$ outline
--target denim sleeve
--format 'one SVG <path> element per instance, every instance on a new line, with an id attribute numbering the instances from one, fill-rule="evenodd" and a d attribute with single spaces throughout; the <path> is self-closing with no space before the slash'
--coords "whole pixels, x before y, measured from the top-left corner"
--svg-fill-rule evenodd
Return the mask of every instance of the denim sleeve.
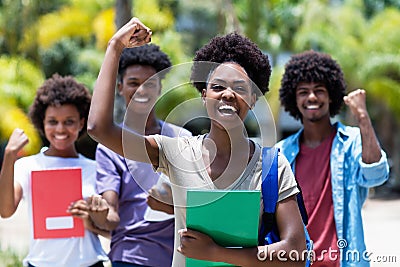
<path id="1" fill-rule="evenodd" d="M 389 167 L 386 154 L 382 149 L 381 151 L 381 156 L 380 161 L 369 164 L 362 162 L 362 158 L 360 156 L 359 162 L 361 170 L 361 176 L 358 182 L 361 186 L 367 187 L 371 187 L 378 186 L 384 183 L 389 177 Z"/>

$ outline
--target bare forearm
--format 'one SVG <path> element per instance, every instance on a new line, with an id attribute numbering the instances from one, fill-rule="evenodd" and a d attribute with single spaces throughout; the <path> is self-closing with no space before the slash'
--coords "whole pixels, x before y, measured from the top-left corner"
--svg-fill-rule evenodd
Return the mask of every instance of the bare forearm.
<path id="1" fill-rule="evenodd" d="M 6 151 L 4 157 L 1 171 L 0 176 L 0 216 L 4 218 L 8 218 L 14 214 L 17 208 L 18 204 L 15 199 L 14 190 L 14 164 L 17 157 Z"/>
<path id="2" fill-rule="evenodd" d="M 87 126 L 87 130 L 90 136 L 94 138 L 98 142 L 104 145 L 115 152 L 120 155 L 136 161 L 148 162 L 148 157 L 146 151 L 144 137 L 133 132 L 128 133 L 128 130 L 125 131 L 124 142 L 130 145 L 129 150 L 124 151 L 122 140 L 123 135 L 121 127 L 115 124 L 113 119 L 115 86 L 120 55 L 124 47 L 116 41 L 111 40 L 108 46 L 103 64 L 96 82 L 91 102 Z"/>
<path id="3" fill-rule="evenodd" d="M 121 130 L 114 123 L 113 115 L 114 103 L 115 85 L 119 60 L 123 48 L 115 42 L 111 40 L 108 46 L 103 63 L 98 76 L 95 86 L 92 98 L 92 102 L 89 113 L 88 122 L 88 133 L 97 141 L 109 147 L 111 144 L 113 150 L 120 150 L 116 153 L 122 153 L 122 149 L 121 144 L 117 145 L 111 140 L 121 140 Z M 116 135 L 118 136 L 115 138 L 109 138 Z"/>
<path id="4" fill-rule="evenodd" d="M 116 191 L 111 190 L 107 190 L 100 195 L 94 195 L 88 198 L 87 200 L 90 207 L 90 216 L 95 225 L 99 228 L 104 230 L 111 231 L 115 229 L 119 224 L 120 220 L 119 215 L 119 196 Z"/>
<path id="5" fill-rule="evenodd" d="M 109 239 L 111 238 L 111 234 L 109 230 L 101 229 L 94 224 L 94 222 L 91 222 L 91 223 L 90 227 L 87 227 L 87 231 L 88 230 L 94 233 L 95 234 L 100 235 L 104 237 Z"/>
<path id="6" fill-rule="evenodd" d="M 366 102 L 366 94 L 365 90 L 361 89 L 356 89 L 343 98 L 346 105 L 350 108 L 351 112 L 355 117 L 358 122 L 358 125 L 360 129 L 362 142 L 362 161 L 367 164 L 373 163 L 379 161 L 381 157 L 381 149 L 370 119 L 367 109 Z"/>
<path id="7" fill-rule="evenodd" d="M 108 239 L 111 239 L 111 235 L 110 231 L 100 229 L 96 229 L 96 232 L 93 233 L 97 233 L 95 234 L 100 235 Z"/>
<path id="8" fill-rule="evenodd" d="M 164 212 L 168 214 L 174 214 L 174 206 L 170 204 L 162 202 L 155 198 L 150 195 L 147 199 L 147 203 L 151 209 Z"/>
<path id="9" fill-rule="evenodd" d="M 108 215 L 106 219 L 107 220 L 95 220 L 92 218 L 93 221 L 96 226 L 97 227 L 104 230 L 109 231 L 116 229 L 119 224 L 120 220 L 119 221 L 119 216 Z"/>
<path id="10" fill-rule="evenodd" d="M 363 162 L 368 164 L 372 163 L 377 162 L 380 160 L 381 156 L 381 149 L 370 119 L 368 115 L 364 115 L 366 116 L 362 116 L 359 120 L 359 126 L 361 134 L 362 144 L 362 160 Z"/>

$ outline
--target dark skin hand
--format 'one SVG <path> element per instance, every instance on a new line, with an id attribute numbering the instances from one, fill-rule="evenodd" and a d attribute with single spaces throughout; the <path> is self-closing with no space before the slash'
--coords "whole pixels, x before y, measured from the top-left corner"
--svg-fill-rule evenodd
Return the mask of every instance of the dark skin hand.
<path id="1" fill-rule="evenodd" d="M 4 158 L 2 164 L 2 168 L 0 174 L 0 216 L 3 218 L 7 218 L 13 215 L 17 209 L 18 205 L 22 198 L 22 189 L 20 185 L 14 183 L 14 164 L 18 158 L 18 154 L 29 141 L 28 137 L 23 130 L 18 128 L 13 131 L 10 137 L 4 152 Z"/>
<path id="2" fill-rule="evenodd" d="M 161 188 L 159 188 L 155 186 L 151 188 L 148 192 L 149 194 L 147 198 L 147 203 L 151 209 L 164 212 L 168 214 L 174 214 L 174 207 L 172 201 L 173 201 L 172 190 L 171 185 L 164 183 Z"/>
<path id="3" fill-rule="evenodd" d="M 105 223 L 105 218 L 106 218 L 109 211 L 109 206 L 106 200 L 99 195 L 95 195 L 88 198 L 87 199 L 88 209 L 89 207 L 88 211 L 94 222 L 99 222 L 100 225 Z"/>
<path id="4" fill-rule="evenodd" d="M 102 193 L 102 195 L 93 195 L 87 199 L 89 208 L 89 213 L 96 227 L 109 231 L 116 229 L 120 222 L 119 213 L 118 195 L 115 191 L 109 190 Z"/>
<path id="5" fill-rule="evenodd" d="M 164 212 L 168 214 L 174 214 L 174 209 L 173 205 L 168 204 L 157 199 L 149 195 L 147 199 L 147 203 L 148 205 L 151 209 L 160 211 Z"/>
<path id="6" fill-rule="evenodd" d="M 103 236 L 107 238 L 110 238 L 111 236 L 109 231 L 102 230 L 95 226 L 91 217 L 89 213 L 89 207 L 88 202 L 82 199 L 70 204 L 67 211 L 68 212 L 73 216 L 82 219 L 84 226 L 84 228 L 96 234 L 102 235 Z"/>

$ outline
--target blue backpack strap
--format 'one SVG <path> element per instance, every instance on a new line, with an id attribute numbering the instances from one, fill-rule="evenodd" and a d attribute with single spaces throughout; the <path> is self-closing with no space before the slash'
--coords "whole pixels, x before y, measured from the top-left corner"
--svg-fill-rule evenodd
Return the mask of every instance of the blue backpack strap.
<path id="1" fill-rule="evenodd" d="M 279 148 L 273 147 L 263 147 L 262 152 L 262 182 L 261 189 L 263 198 L 264 212 L 262 218 L 262 223 L 259 238 L 259 244 L 262 245 L 275 243 L 280 240 L 275 221 L 275 216 L 276 206 L 278 199 L 278 158 Z M 301 190 L 298 198 L 299 209 L 302 215 L 304 232 L 306 241 L 307 257 L 305 266 L 307 267 L 311 266 L 312 262 L 313 243 L 306 228 L 305 223 L 307 223 L 308 219 L 303 200 Z"/>
<path id="2" fill-rule="evenodd" d="M 304 202 L 302 191 L 300 186 L 296 178 L 296 182 L 298 185 L 299 192 L 296 197 L 297 197 L 298 206 L 302 217 L 303 223 L 306 225 L 308 225 L 308 217 Z"/>
<path id="3" fill-rule="evenodd" d="M 262 152 L 262 194 L 263 198 L 264 212 L 271 213 L 275 213 L 276 205 L 278 198 L 278 154 L 279 148 L 271 147 L 263 147 Z"/>
<path id="4" fill-rule="evenodd" d="M 262 222 L 260 231 L 259 236 L 259 245 L 270 244 L 279 241 L 279 236 L 276 225 L 275 220 L 275 214 L 276 206 L 278 199 L 278 153 L 279 149 L 277 148 L 263 147 L 262 152 L 262 182 L 261 189 L 263 198 L 263 202 L 264 210 L 262 217 Z"/>
<path id="5" fill-rule="evenodd" d="M 273 147 L 263 147 L 262 152 L 262 188 L 263 200 L 264 208 L 264 212 L 274 213 L 276 208 L 276 204 L 278 200 L 278 156 L 279 148 Z M 306 226 L 308 223 L 308 218 L 302 194 L 302 191 L 295 177 L 297 185 L 300 192 L 296 195 L 299 209 L 304 223 Z"/>

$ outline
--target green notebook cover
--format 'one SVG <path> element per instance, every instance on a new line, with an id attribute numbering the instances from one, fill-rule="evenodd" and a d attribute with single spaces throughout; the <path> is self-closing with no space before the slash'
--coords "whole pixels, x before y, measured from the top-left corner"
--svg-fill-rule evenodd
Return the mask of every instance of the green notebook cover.
<path id="1" fill-rule="evenodd" d="M 258 242 L 259 217 L 260 209 L 260 191 L 245 191 L 201 190 L 187 190 L 187 199 L 186 222 L 188 228 L 202 232 L 210 236 L 218 244 L 225 247 L 252 247 L 257 246 Z M 230 264 L 221 262 L 212 262 L 186 258 L 186 267 L 234 266 Z"/>

